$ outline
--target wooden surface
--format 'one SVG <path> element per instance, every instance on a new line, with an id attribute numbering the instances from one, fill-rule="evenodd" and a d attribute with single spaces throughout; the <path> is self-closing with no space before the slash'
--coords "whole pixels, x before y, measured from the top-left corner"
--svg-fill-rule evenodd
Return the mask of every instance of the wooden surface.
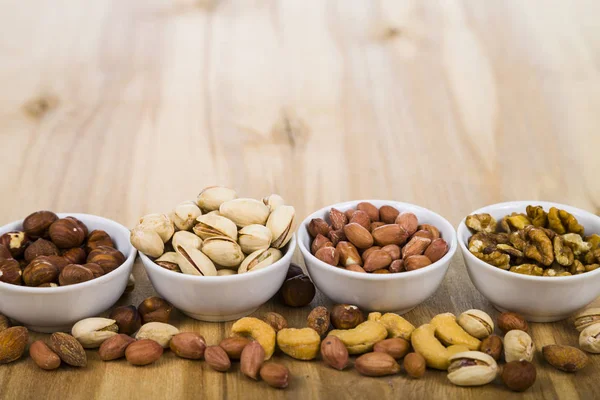
<path id="1" fill-rule="evenodd" d="M 295 206 L 300 220 L 317 208 L 343 200 L 377 198 L 412 202 L 438 211 L 456 225 L 470 210 L 495 202 L 517 199 L 540 199 L 566 203 L 595 212 L 600 210 L 599 158 L 600 138 L 600 33 L 597 22 L 600 6 L 598 1 L 410 1 L 122 0 L 68 1 L 0 0 L 0 145 L 2 152 L 0 219 L 5 224 L 38 209 L 95 213 L 131 226 L 144 213 L 168 210 L 179 201 L 193 198 L 202 187 L 212 184 L 229 185 L 248 197 L 278 192 Z M 104 363 L 91 350 L 89 368 L 42 372 L 28 358 L 0 368 L 0 398 L 265 398 L 457 398 L 519 398 L 498 383 L 475 389 L 453 388 L 442 372 L 428 371 L 424 379 L 359 377 L 354 370 L 340 372 L 325 368 L 320 361 L 301 362 L 278 356 L 290 369 L 294 379 L 285 393 L 242 377 L 237 366 L 227 374 L 212 371 L 202 362 L 184 361 L 168 353 L 155 365 L 137 369 L 123 361 Z M 416 325 L 441 312 L 480 308 L 498 315 L 469 282 L 461 257 L 458 253 L 438 294 L 406 316 Z M 600 357 L 594 357 L 588 368 L 574 376 L 551 369 L 537 355 L 538 380 L 523 398 L 591 398 L 600 372 Z M 551 324 L 532 324 L 533 336 L 538 348 L 551 343 L 577 344 L 577 334 L 568 321 Z M 231 324 L 203 323 L 176 315 L 174 325 L 202 333 L 211 344 L 226 336 Z M 134 269 L 138 284 L 133 294 L 123 297 L 119 304 L 137 304 L 153 292 L 138 261 Z M 274 310 L 286 315 L 292 326 L 303 326 L 310 307 L 289 310 L 271 301 L 256 314 Z M 329 303 L 320 295 L 311 306 Z"/>

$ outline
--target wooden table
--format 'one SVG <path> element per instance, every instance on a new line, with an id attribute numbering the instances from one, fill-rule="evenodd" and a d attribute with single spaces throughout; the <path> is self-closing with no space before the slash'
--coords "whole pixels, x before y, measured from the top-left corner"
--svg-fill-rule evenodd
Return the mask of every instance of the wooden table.
<path id="1" fill-rule="evenodd" d="M 132 227 L 138 217 L 149 212 L 166 211 L 181 200 L 193 198 L 202 187 L 211 184 L 229 185 L 248 197 L 278 192 L 295 206 L 300 220 L 317 208 L 340 201 L 361 198 L 393 199 L 419 204 L 439 212 L 456 225 L 471 210 L 490 203 L 514 199 L 551 200 L 598 212 L 600 208 L 599 158 L 600 138 L 600 34 L 597 21 L 599 1 L 390 1 L 145 0 L 47 1 L 24 0 L 0 3 L 0 70 L 1 222 L 7 223 L 38 209 L 99 214 Z M 499 383 L 476 389 L 456 388 L 448 382 L 444 373 L 429 370 L 423 379 L 359 377 L 354 370 L 339 372 L 325 367 L 320 361 L 300 362 L 278 355 L 294 376 L 285 393 L 242 377 L 237 366 L 227 374 L 212 371 L 202 362 L 185 361 L 167 353 L 156 365 L 138 369 L 123 361 L 104 363 L 90 350 L 88 368 L 42 372 L 27 358 L 0 368 L 0 398 L 279 398 L 518 398 Z M 436 313 L 478 308 L 498 314 L 469 282 L 461 256 L 457 254 L 438 293 L 405 317 L 415 324 L 425 323 Z M 523 398 L 589 398 L 597 387 L 600 357 L 593 357 L 590 367 L 573 376 L 550 368 L 537 356 L 538 380 Z M 537 348 L 550 343 L 577 344 L 577 334 L 568 321 L 551 324 L 531 324 Z M 176 314 L 174 325 L 202 333 L 211 344 L 227 336 L 231 323 L 202 323 Z M 320 294 L 308 308 L 289 309 L 270 301 L 257 312 L 276 311 L 286 315 L 292 326 L 302 326 L 312 306 L 331 303 Z M 139 262 L 134 267 L 138 284 L 133 294 L 124 296 L 118 304 L 136 304 L 154 293 Z"/>

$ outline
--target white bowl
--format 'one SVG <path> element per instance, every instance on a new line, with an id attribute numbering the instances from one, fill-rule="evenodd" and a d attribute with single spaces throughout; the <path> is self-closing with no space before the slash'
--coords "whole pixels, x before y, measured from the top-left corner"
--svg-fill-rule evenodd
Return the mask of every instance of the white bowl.
<path id="1" fill-rule="evenodd" d="M 296 245 L 296 238 L 294 234 L 291 239 L 283 250 L 283 258 L 271 265 L 258 271 L 226 276 L 196 276 L 169 271 L 157 265 L 149 258 L 140 251 L 140 256 L 149 278 L 157 293 L 184 313 L 194 319 L 212 322 L 220 322 L 234 320 L 250 314 L 276 294 L 285 279 Z"/>
<path id="2" fill-rule="evenodd" d="M 96 316 L 111 307 L 120 297 L 124 291 L 135 260 L 136 251 L 130 243 L 129 238 L 129 230 L 122 225 L 109 219 L 88 214 L 70 213 L 58 213 L 58 217 L 72 216 L 82 221 L 88 228 L 90 232 L 95 229 L 105 230 L 112 238 L 116 247 L 126 256 L 126 261 L 114 271 L 93 280 L 73 285 L 51 288 L 38 288 L 8 284 L 0 281 L 0 313 L 18 321 L 29 329 L 34 331 L 47 333 L 59 331 L 68 331 L 75 322 L 85 318 Z M 0 235 L 8 232 L 22 229 L 22 220 L 5 225 L 0 228 Z"/>
<path id="3" fill-rule="evenodd" d="M 309 275 L 319 290 L 336 303 L 343 303 L 356 305 L 365 310 L 374 311 L 390 311 L 402 314 L 408 312 L 431 296 L 437 289 L 441 283 L 447 271 L 450 261 L 456 250 L 457 246 L 456 234 L 452 225 L 445 219 L 439 215 L 425 208 L 406 203 L 383 200 L 360 200 L 340 203 L 325 207 L 308 216 L 303 222 L 297 233 L 299 238 L 299 246 L 305 261 Z M 429 266 L 413 271 L 384 275 L 359 273 L 332 266 L 319 260 L 311 254 L 310 250 L 311 239 L 307 229 L 308 225 L 313 218 L 328 218 L 329 210 L 333 207 L 343 211 L 356 207 L 361 201 L 367 201 L 378 207 L 385 205 L 393 206 L 401 212 L 413 212 L 418 218 L 419 222 L 433 225 L 439 229 L 443 239 L 449 244 L 449 250 L 443 258 Z"/>
<path id="4" fill-rule="evenodd" d="M 600 293 L 600 269 L 575 276 L 559 277 L 539 277 L 519 274 L 503 270 L 483 262 L 468 251 L 468 240 L 472 234 L 465 224 L 466 217 L 461 222 L 458 228 L 458 238 L 461 250 L 466 263 L 468 273 L 475 287 L 500 311 L 510 311 L 519 313 L 524 316 L 527 320 L 535 322 L 550 322 L 564 319 L 593 301 Z M 551 206 L 563 209 L 574 215 L 584 227 L 587 234 L 600 233 L 600 218 L 586 211 L 569 206 L 556 203 L 537 201 L 514 201 L 491 205 L 474 211 L 469 214 L 488 213 L 498 220 L 513 212 L 525 212 L 527 205 L 541 205 L 547 212 Z"/>

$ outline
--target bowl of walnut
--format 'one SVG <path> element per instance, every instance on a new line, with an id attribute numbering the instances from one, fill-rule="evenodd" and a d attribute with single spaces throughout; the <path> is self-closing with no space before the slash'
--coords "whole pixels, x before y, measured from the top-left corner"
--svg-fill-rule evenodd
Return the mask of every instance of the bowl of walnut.
<path id="1" fill-rule="evenodd" d="M 308 216 L 297 231 L 299 245 L 309 273 L 314 283 L 324 294 L 335 302 L 353 304 L 370 311 L 390 311 L 406 313 L 430 297 L 441 284 L 457 246 L 455 230 L 447 220 L 428 209 L 411 204 L 384 200 L 365 200 L 340 203 L 325 207 Z"/>
<path id="2" fill-rule="evenodd" d="M 600 217 L 581 209 L 556 203 L 535 201 L 515 201 L 491 205 L 474 211 L 461 222 L 458 228 L 458 241 L 471 279 L 476 288 L 499 310 L 518 312 L 531 322 L 549 322 L 564 319 L 590 303 L 600 294 Z"/>
<path id="3" fill-rule="evenodd" d="M 37 332 L 51 332 L 68 330 L 73 323 L 88 317 L 95 316 L 111 307 L 124 292 L 135 260 L 136 251 L 130 243 L 128 229 L 114 221 L 94 215 L 73 213 L 57 214 L 50 211 L 38 211 L 21 220 L 0 227 L 0 312 Z"/>

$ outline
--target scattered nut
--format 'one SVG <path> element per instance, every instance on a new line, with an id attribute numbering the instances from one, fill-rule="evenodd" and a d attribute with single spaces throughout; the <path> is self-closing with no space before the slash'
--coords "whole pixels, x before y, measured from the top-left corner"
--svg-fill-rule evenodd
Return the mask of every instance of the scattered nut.
<path id="1" fill-rule="evenodd" d="M 410 377 L 415 378 L 420 378 L 425 375 L 426 369 L 426 361 L 423 356 L 418 353 L 413 352 L 406 355 L 404 359 L 403 365 L 405 370 Z"/>
<path id="2" fill-rule="evenodd" d="M 525 391 L 535 383 L 536 377 L 537 375 L 535 366 L 531 363 L 527 361 L 513 361 L 508 363 L 504 366 L 501 377 L 503 381 L 508 388 L 514 391 L 521 392 Z"/>
<path id="3" fill-rule="evenodd" d="M 516 313 L 508 312 L 502 312 L 498 318 L 498 328 L 504 333 L 513 330 L 521 330 L 528 333 L 528 326 L 527 322 L 523 317 Z"/>
<path id="4" fill-rule="evenodd" d="M 400 359 L 406 356 L 410 349 L 410 344 L 407 340 L 400 338 L 390 338 L 381 341 L 375 344 L 373 350 L 375 352 L 383 352 L 388 354 L 395 359 Z"/>
<path id="5" fill-rule="evenodd" d="M 169 346 L 172 352 L 179 357 L 189 359 L 193 359 L 195 360 L 203 358 L 206 347 L 206 342 L 202 336 L 193 332 L 184 332 L 174 335 L 171 339 Z"/>
<path id="6" fill-rule="evenodd" d="M 109 361 L 114 360 L 125 357 L 125 352 L 128 346 L 136 340 L 131 337 L 122 333 L 111 337 L 103 342 L 100 346 L 98 353 L 102 361 Z"/>
<path id="7" fill-rule="evenodd" d="M 333 330 L 329 332 L 328 336 L 334 336 L 339 338 L 344 344 L 350 354 L 361 354 L 372 350 L 375 344 L 383 340 L 387 337 L 387 330 L 381 323 L 374 321 L 366 321 L 351 329 Z"/>
<path id="8" fill-rule="evenodd" d="M 491 335 L 486 338 L 482 340 L 481 344 L 480 351 L 491 356 L 494 360 L 498 361 L 499 360 L 503 350 L 503 344 L 502 340 L 499 336 L 495 335 Z"/>
<path id="9" fill-rule="evenodd" d="M 364 316 L 362 312 L 357 306 L 345 304 L 338 304 L 333 307 L 331 313 L 331 322 L 336 329 L 350 329 L 354 328 L 360 324 L 365 320 Z"/>
<path id="10" fill-rule="evenodd" d="M 494 380 L 498 373 L 498 367 L 496 361 L 491 357 L 486 354 L 476 351 L 471 351 L 456 354 L 450 357 L 450 365 L 448 368 L 448 379 L 454 384 L 460 386 L 478 386 L 487 384 Z"/>
<path id="11" fill-rule="evenodd" d="M 504 338 L 504 344 L 505 358 L 506 362 L 525 360 L 531 362 L 534 356 L 535 348 L 534 344 L 530 336 L 526 332 L 519 330 L 512 330 L 507 332 Z"/>
<path id="12" fill-rule="evenodd" d="M 282 352 L 293 358 L 301 360 L 310 360 L 315 358 L 319 352 L 320 338 L 319 334 L 311 328 L 296 329 L 294 328 L 286 328 L 277 332 L 277 345 Z"/>
<path id="13" fill-rule="evenodd" d="M 251 317 L 244 317 L 234 323 L 231 329 L 232 335 L 239 336 L 250 337 L 260 343 L 265 351 L 265 360 L 270 359 L 275 349 L 275 344 L 277 335 L 274 329 L 267 323 L 259 319 Z"/>
<path id="14" fill-rule="evenodd" d="M 159 297 L 151 297 L 144 300 L 138 307 L 138 311 L 141 317 L 143 325 L 151 322 L 157 322 L 168 323 L 170 315 L 173 309 L 172 305 L 165 300 Z"/>
<path id="15" fill-rule="evenodd" d="M 338 370 L 342 370 L 348 365 L 349 361 L 349 354 L 347 349 L 343 342 L 337 337 L 332 336 L 327 336 L 321 343 L 321 356 L 324 362 L 329 366 L 333 368 Z"/>
<path id="16" fill-rule="evenodd" d="M 58 368 L 61 364 L 61 360 L 59 356 L 53 351 L 42 341 L 38 340 L 31 344 L 29 350 L 29 354 L 39 368 L 46 370 L 53 370 Z"/>
<path id="17" fill-rule="evenodd" d="M 117 335 L 118 327 L 115 320 L 104 318 L 89 318 L 79 321 L 73 325 L 71 333 L 82 345 L 85 348 L 97 348 L 106 340 L 111 337 Z"/>
<path id="18" fill-rule="evenodd" d="M 280 364 L 270 363 L 265 363 L 260 370 L 260 376 L 266 383 L 272 387 L 277 388 L 287 388 L 289 381 L 289 370 L 284 366 Z"/>
<path id="19" fill-rule="evenodd" d="M 454 315 L 450 313 L 445 313 L 435 316 L 429 323 L 435 327 L 435 335 L 441 342 L 447 345 L 464 345 L 471 350 L 478 350 L 481 343 L 478 339 L 470 335 L 458 324 Z"/>
<path id="20" fill-rule="evenodd" d="M 582 331 L 589 326 L 594 325 L 600 322 L 600 308 L 589 308 L 576 315 L 574 324 L 576 329 L 581 332 Z"/>
<path id="21" fill-rule="evenodd" d="M 484 339 L 493 333 L 494 329 L 494 325 L 490 316 L 486 313 L 480 310 L 472 309 L 464 312 L 460 315 L 457 321 L 460 326 L 470 335 L 479 339 Z"/>
<path id="22" fill-rule="evenodd" d="M 131 306 L 124 306 L 118 307 L 112 310 L 109 317 L 114 320 L 118 327 L 118 331 L 125 334 L 130 335 L 136 332 L 140 328 L 142 323 L 140 315 L 138 311 L 135 306 L 129 305 Z"/>
<path id="23" fill-rule="evenodd" d="M 240 359 L 240 371 L 245 375 L 252 379 L 257 380 L 259 372 L 261 368 L 265 358 L 265 354 L 264 350 L 258 342 L 254 341 L 248 344 L 243 350 Z"/>
<path id="24" fill-rule="evenodd" d="M 548 363 L 556 368 L 566 372 L 575 372 L 581 370 L 587 365 L 589 360 L 587 355 L 582 351 L 574 347 L 561 345 L 548 345 L 543 347 L 542 352 L 545 359 Z"/>
<path id="25" fill-rule="evenodd" d="M 16 327 L 12 327 L 5 329 L 0 332 L 0 365 L 9 363 L 18 360 L 24 353 L 27 345 L 29 336 L 27 328 L 18 326 Z"/>
<path id="26" fill-rule="evenodd" d="M 273 312 L 269 312 L 265 314 L 263 318 L 268 324 L 272 326 L 275 331 L 277 332 L 282 329 L 287 328 L 288 326 L 287 320 L 280 314 Z"/>
<path id="27" fill-rule="evenodd" d="M 173 336 L 177 335 L 179 332 L 179 330 L 173 326 L 165 323 L 157 322 L 151 322 L 143 325 L 138 331 L 135 337 L 139 340 L 144 339 L 150 339 L 155 341 L 160 344 L 164 348 L 169 348 L 169 343 Z"/>
<path id="28" fill-rule="evenodd" d="M 140 366 L 144 366 L 156 362 L 163 355 L 163 347 L 154 340 L 146 339 L 141 339 L 130 344 L 126 347 L 125 356 L 128 362 L 133 365 Z"/>
<path id="29" fill-rule="evenodd" d="M 301 274 L 285 280 L 280 290 L 281 296 L 285 305 L 293 307 L 302 307 L 308 305 L 313 299 L 316 293 L 315 286 L 307 275 Z"/>
<path id="30" fill-rule="evenodd" d="M 425 324 L 415 329 L 411 335 L 411 343 L 414 350 L 425 358 L 428 367 L 429 367 L 441 370 L 447 370 L 450 363 L 450 357 L 454 354 L 470 350 L 465 345 L 453 345 L 446 348 L 435 336 L 436 328 L 431 324 Z"/>
<path id="31" fill-rule="evenodd" d="M 401 338 L 410 341 L 411 335 L 415 328 L 411 323 L 399 315 L 394 313 L 388 313 L 381 315 L 382 314 L 377 312 L 373 312 L 368 315 L 368 320 L 376 321 L 382 324 L 386 329 L 388 333 L 388 338 Z"/>
<path id="32" fill-rule="evenodd" d="M 376 377 L 397 374 L 400 370 L 400 365 L 395 361 L 393 357 L 386 353 L 376 352 L 364 354 L 357 358 L 355 362 L 355 367 L 358 372 L 363 375 Z"/>
<path id="33" fill-rule="evenodd" d="M 57 332 L 51 335 L 50 347 L 60 358 L 64 362 L 69 365 L 76 367 L 85 367 L 87 364 L 87 356 L 83 347 L 78 340 L 74 337 L 65 333 Z"/>
<path id="34" fill-rule="evenodd" d="M 318 306 L 311 311 L 307 319 L 307 326 L 313 329 L 322 337 L 326 334 L 329 329 L 330 323 L 330 314 L 326 307 Z"/>
<path id="35" fill-rule="evenodd" d="M 250 340 L 244 337 L 238 336 L 233 337 L 225 338 L 218 345 L 223 348 L 229 357 L 231 359 L 235 360 L 239 360 L 241 356 L 243 350 L 250 342 Z"/>
<path id="36" fill-rule="evenodd" d="M 208 346 L 204 353 L 204 357 L 207 364 L 213 369 L 220 372 L 224 372 L 228 371 L 231 367 L 231 362 L 227 354 L 222 347 L 218 346 Z"/>

